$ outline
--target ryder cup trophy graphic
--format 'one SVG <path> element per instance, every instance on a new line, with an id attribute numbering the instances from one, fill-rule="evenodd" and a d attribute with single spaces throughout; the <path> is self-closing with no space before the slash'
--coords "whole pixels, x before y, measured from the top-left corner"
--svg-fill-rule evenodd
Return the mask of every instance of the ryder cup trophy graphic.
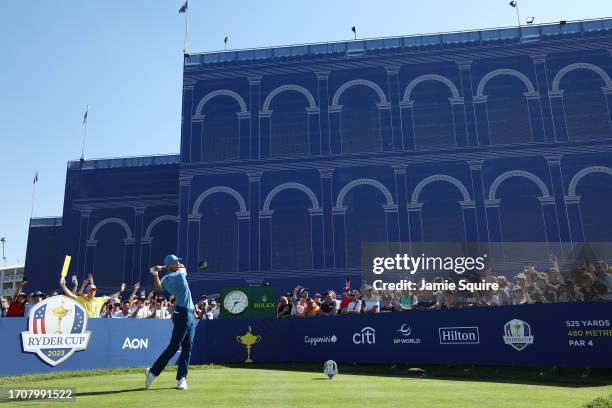
<path id="1" fill-rule="evenodd" d="M 56 329 L 55 334 L 62 334 L 61 329 L 61 325 L 62 319 L 70 314 L 70 310 L 65 308 L 64 306 L 64 302 L 62 300 L 61 306 L 56 308 L 52 309 L 52 312 L 56 318 L 57 318 L 58 322 Z"/>
<path id="2" fill-rule="evenodd" d="M 250 363 L 254 361 L 250 358 L 251 348 L 255 343 L 256 344 L 261 340 L 261 336 L 258 335 L 256 336 L 252 334 L 251 326 L 248 326 L 248 330 L 244 335 L 240 336 L 236 336 L 236 341 L 242 345 L 246 346 L 247 352 L 247 358 L 244 363 Z"/>

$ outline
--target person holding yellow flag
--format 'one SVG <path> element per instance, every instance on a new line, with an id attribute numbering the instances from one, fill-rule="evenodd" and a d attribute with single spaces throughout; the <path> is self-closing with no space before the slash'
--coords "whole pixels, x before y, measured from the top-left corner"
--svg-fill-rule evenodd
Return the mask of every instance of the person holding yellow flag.
<path id="1" fill-rule="evenodd" d="M 93 281 L 93 276 L 90 274 L 87 279 L 87 285 L 84 296 L 83 294 L 76 295 L 66 287 L 65 276 L 61 276 L 60 285 L 66 295 L 80 303 L 86 310 L 89 318 L 98 318 L 103 305 L 110 299 L 120 296 L 125 291 L 126 284 L 122 282 L 120 290 L 108 296 L 104 296 L 96 297 L 97 288 Z"/>

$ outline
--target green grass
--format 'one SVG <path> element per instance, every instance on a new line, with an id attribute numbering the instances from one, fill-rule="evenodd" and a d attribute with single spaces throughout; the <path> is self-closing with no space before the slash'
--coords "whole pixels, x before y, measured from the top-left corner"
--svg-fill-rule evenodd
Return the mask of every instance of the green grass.
<path id="1" fill-rule="evenodd" d="M 181 408 L 194 406 L 227 407 L 353 407 L 358 406 L 451 408 L 474 407 L 549 407 L 553 408 L 578 407 L 598 397 L 606 397 L 612 393 L 612 388 L 609 373 L 593 373 L 587 378 L 581 378 L 578 371 L 556 372 L 514 368 L 426 367 L 426 376 L 413 375 L 404 367 L 339 365 L 340 374 L 333 380 L 326 380 L 317 365 L 264 365 L 257 364 L 249 366 L 192 366 L 188 379 L 189 391 L 175 390 L 175 367 L 169 367 L 160 377 L 151 391 L 145 390 L 143 369 L 98 370 L 11 377 L 0 377 L 0 387 L 76 388 L 77 401 L 69 407 L 125 406 L 132 404 L 149 407 Z M 5 406 L 33 406 L 46 404 L 43 402 L 12 402 Z"/>

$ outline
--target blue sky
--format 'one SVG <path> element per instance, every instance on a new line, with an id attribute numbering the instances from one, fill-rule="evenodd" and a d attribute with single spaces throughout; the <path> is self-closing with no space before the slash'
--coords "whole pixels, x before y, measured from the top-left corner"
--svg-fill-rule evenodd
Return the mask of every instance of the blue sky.
<path id="1" fill-rule="evenodd" d="M 32 183 L 35 171 L 39 171 L 34 216 L 62 215 L 66 161 L 79 159 L 83 135 L 82 118 L 86 104 L 90 106 L 86 155 L 90 158 L 172 153 L 179 152 L 184 16 L 177 13 L 184 0 L 101 0 L 95 1 L 3 0 L 0 5 L 0 174 L 3 193 L 0 202 L 0 236 L 6 236 L 7 264 L 24 263 L 32 196 Z M 229 48 L 245 48 L 352 39 L 351 26 L 356 25 L 359 37 L 366 38 L 516 25 L 516 14 L 506 0 L 387 0 L 383 1 L 361 0 L 190 0 L 190 51 L 199 52 L 223 49 L 223 37 L 229 36 Z M 612 2 L 608 0 L 518 0 L 522 18 L 535 15 L 536 23 L 612 16 Z"/>

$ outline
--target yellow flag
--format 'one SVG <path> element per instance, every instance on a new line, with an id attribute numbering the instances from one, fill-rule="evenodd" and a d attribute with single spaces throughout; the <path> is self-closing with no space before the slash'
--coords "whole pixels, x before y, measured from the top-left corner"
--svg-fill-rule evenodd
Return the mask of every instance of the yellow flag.
<path id="1" fill-rule="evenodd" d="M 66 255 L 65 259 L 61 273 L 61 277 L 65 278 L 67 275 L 71 259 L 71 257 L 72 256 Z"/>

